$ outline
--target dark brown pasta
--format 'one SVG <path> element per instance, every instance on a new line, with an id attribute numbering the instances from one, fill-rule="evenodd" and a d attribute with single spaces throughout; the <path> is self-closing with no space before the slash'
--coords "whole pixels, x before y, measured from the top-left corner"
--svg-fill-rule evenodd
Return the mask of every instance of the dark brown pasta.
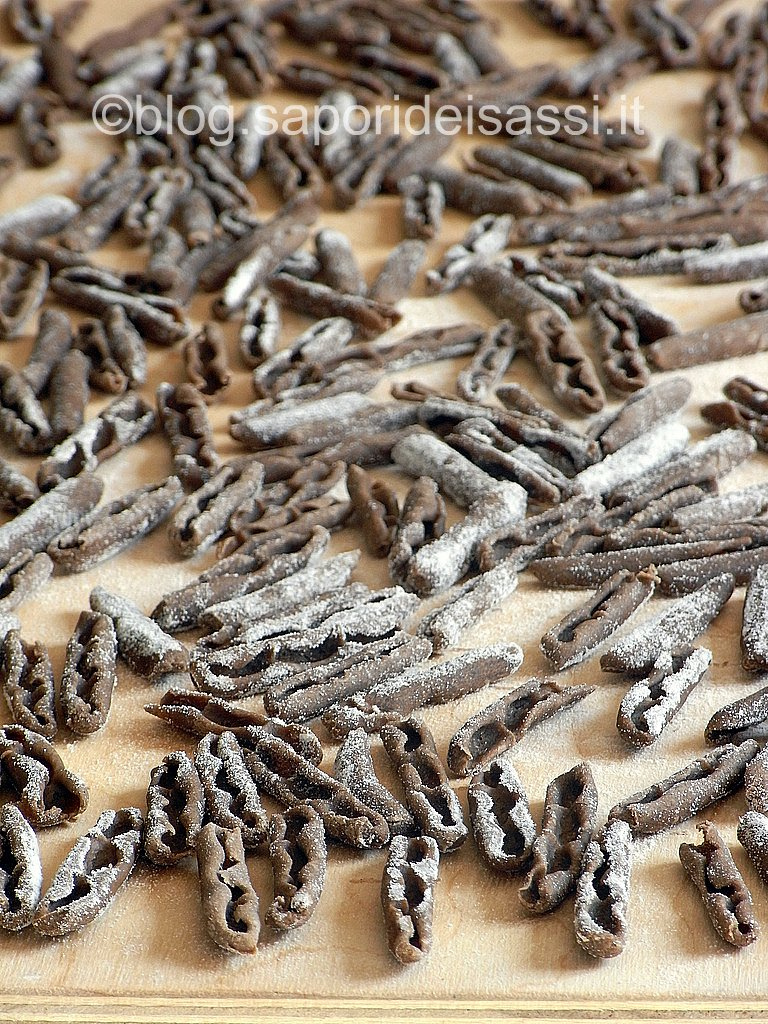
<path id="1" fill-rule="evenodd" d="M 105 811 L 98 819 L 94 827 L 77 841 L 60 866 L 51 884 L 44 894 L 33 919 L 33 927 L 41 934 L 54 937 L 64 935 L 84 927 L 106 910 L 130 875 L 138 859 L 143 825 L 143 816 L 137 808 L 128 807 L 117 811 Z"/>
<path id="2" fill-rule="evenodd" d="M 258 897 L 249 878 L 240 830 L 224 828 L 210 821 L 200 831 L 197 838 L 197 856 L 203 914 L 207 932 L 214 943 L 227 952 L 242 953 L 256 953 L 260 928 Z"/>
<path id="3" fill-rule="evenodd" d="M 117 638 L 112 620 L 108 615 L 87 611 L 82 611 L 67 645 L 59 698 L 65 723 L 70 730 L 78 735 L 88 735 L 105 726 L 109 714 L 116 677 Z"/>
<path id="4" fill-rule="evenodd" d="M 532 846 L 532 866 L 519 893 L 522 904 L 528 911 L 539 914 L 553 911 L 575 887 L 581 871 L 582 859 L 592 837 L 597 809 L 597 792 L 589 765 L 581 763 L 558 777 L 548 786 L 541 829 Z"/>
<path id="5" fill-rule="evenodd" d="M 1 657 L 0 670 L 3 694 L 14 722 L 49 739 L 54 737 L 57 731 L 55 707 L 55 691 L 53 671 L 47 649 L 40 642 L 30 643 L 23 640 L 19 632 L 12 630 L 5 635 L 0 652 Z"/>
<path id="6" fill-rule="evenodd" d="M 432 926 L 436 883 L 438 879 L 440 855 L 436 841 L 428 836 L 415 837 L 395 836 L 390 845 L 382 879 L 381 896 L 388 946 L 394 957 L 402 964 L 417 962 L 430 951 L 432 943 Z"/>

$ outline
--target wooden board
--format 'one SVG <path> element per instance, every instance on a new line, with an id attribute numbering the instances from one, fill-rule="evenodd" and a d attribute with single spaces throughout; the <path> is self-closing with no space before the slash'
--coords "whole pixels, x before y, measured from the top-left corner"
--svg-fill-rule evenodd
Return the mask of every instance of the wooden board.
<path id="1" fill-rule="evenodd" d="M 678 863 L 677 845 L 695 834 L 691 823 L 636 846 L 631 909 L 631 934 L 625 954 L 611 963 L 593 962 L 574 945 L 570 900 L 557 913 L 533 921 L 522 912 L 516 882 L 493 876 L 480 865 L 472 843 L 442 860 L 432 955 L 420 965 L 402 970 L 388 954 L 380 921 L 379 886 L 385 854 L 332 849 L 325 893 L 313 921 L 298 933 L 265 942 L 256 956 L 240 960 L 224 957 L 207 941 L 199 909 L 194 862 L 172 871 L 140 868 L 103 919 L 64 941 L 45 941 L 30 932 L 0 936 L 0 1020 L 169 1021 L 388 1020 L 591 1019 L 610 1014 L 613 1020 L 757 1018 L 764 1013 L 766 936 L 743 952 L 730 952 L 716 938 Z M 539 817 L 547 781 L 583 758 L 591 762 L 599 789 L 602 815 L 618 799 L 679 768 L 703 750 L 702 730 L 714 709 L 762 685 L 740 669 L 739 634 L 743 592 L 739 590 L 705 638 L 715 652 L 712 671 L 653 749 L 628 754 L 614 727 L 623 685 L 592 662 L 563 675 L 597 686 L 593 696 L 524 740 L 512 755 Z M 86 780 L 92 794 L 88 810 L 76 824 L 40 833 L 46 883 L 73 842 L 108 807 L 143 803 L 149 771 L 171 748 L 194 749 L 194 742 L 145 714 L 142 706 L 158 694 L 122 665 L 111 717 L 103 732 L 85 741 L 56 741 L 65 762 Z M 129 596 L 148 612 L 164 592 L 192 580 L 215 556 L 180 562 L 161 529 L 134 550 L 86 574 L 55 579 L 20 611 L 25 636 L 47 642 L 59 673 L 67 639 L 96 582 Z M 526 661 L 515 679 L 425 715 L 444 754 L 450 735 L 470 714 L 530 675 L 547 671 L 537 643 L 544 631 L 583 598 L 578 592 L 551 593 L 525 575 L 516 594 L 466 636 L 466 647 L 509 640 L 522 644 Z M 641 158 L 650 162 L 665 132 L 697 139 L 697 106 L 707 74 L 661 74 L 636 84 L 655 143 Z M 43 191 L 72 191 L 81 172 L 109 152 L 109 143 L 90 126 L 66 124 L 66 157 L 51 169 L 21 174 L 0 193 L 2 211 Z M 663 277 L 630 284 L 689 328 L 736 315 L 737 286 L 693 288 Z M 559 40 L 530 21 L 515 3 L 479 0 L 478 6 L 499 20 L 501 41 L 515 62 L 576 59 L 586 51 L 578 42 Z M 325 213 L 322 221 L 351 235 L 369 279 L 400 235 L 398 203 L 385 197 L 349 214 Z M 100 469 L 111 497 L 171 471 L 167 444 L 155 435 Z M 493 321 L 479 301 L 464 290 L 440 299 L 425 298 L 420 280 L 395 335 L 471 317 L 487 325 Z M 683 417 L 696 439 L 708 433 L 696 410 L 737 372 L 768 380 L 768 354 L 689 371 L 695 394 Z M 744 798 L 738 795 L 713 811 L 754 894 L 758 917 L 768 925 L 768 895 L 734 837 Z M 237 362 L 234 328 L 226 328 L 237 373 L 225 401 L 211 411 L 223 457 L 239 450 L 226 431 L 229 412 L 252 399 L 248 375 Z M 81 42 L 109 23 L 129 18 L 150 5 L 144 0 L 124 0 L 118 11 L 105 0 L 95 0 L 75 38 Z M 149 395 L 160 380 L 181 381 L 184 373 L 178 351 L 152 350 Z M 449 214 L 444 234 L 430 250 L 430 266 L 465 231 L 469 218 Z M 768 460 L 762 454 L 727 479 L 728 488 L 768 478 Z M 739 156 L 743 175 L 766 171 L 766 148 L 750 141 Z M 271 880 L 263 855 L 249 860 L 264 909 L 271 899 Z M 384 564 L 364 557 L 354 577 L 376 587 L 387 583 Z M 523 359 L 509 373 L 546 402 L 551 399 Z M 460 362 L 418 372 L 432 384 L 451 388 Z M 2 347 L 0 357 L 21 366 L 31 346 L 31 335 Z M 116 266 L 136 265 L 136 255 L 114 246 L 103 257 Z M 350 529 L 335 536 L 334 551 L 358 545 Z M 275 207 L 275 197 L 263 188 L 257 196 L 265 212 Z M 286 341 L 307 323 L 287 317 Z M 193 305 L 197 321 L 207 317 L 207 297 Z M 385 780 L 392 780 L 378 749 L 375 758 Z M 328 743 L 325 763 L 331 765 L 336 748 Z M 465 782 L 455 784 L 465 806 Z M 105 404 L 97 395 L 90 412 Z"/>

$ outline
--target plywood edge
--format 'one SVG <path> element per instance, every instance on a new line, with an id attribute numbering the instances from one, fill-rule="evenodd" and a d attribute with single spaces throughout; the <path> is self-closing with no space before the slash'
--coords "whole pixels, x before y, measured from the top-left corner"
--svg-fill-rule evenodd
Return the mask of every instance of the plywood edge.
<path id="1" fill-rule="evenodd" d="M 355 1024 L 373 1020 L 381 1024 L 428 1024 L 439 1021 L 478 1024 L 500 1020 L 515 1024 L 572 1024 L 593 1020 L 609 1020 L 614 1024 L 640 1024 L 663 1021 L 667 1024 L 692 1024 L 709 1020 L 768 1022 L 768 1002 L 750 1001 L 628 1001 L 418 1000 L 345 1000 L 277 997 L 252 999 L 165 997 L 110 998 L 82 996 L 0 996 L 0 1023 L 29 1024 L 159 1024 L 292 1024 L 299 1021 L 311 1021 L 323 1024 Z"/>

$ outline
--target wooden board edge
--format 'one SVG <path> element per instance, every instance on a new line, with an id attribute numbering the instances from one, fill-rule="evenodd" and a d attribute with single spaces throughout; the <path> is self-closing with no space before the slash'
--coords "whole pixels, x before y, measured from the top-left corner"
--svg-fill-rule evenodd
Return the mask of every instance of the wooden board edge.
<path id="1" fill-rule="evenodd" d="M 483 1024 L 499 1020 L 515 1024 L 568 1024 L 609 1019 L 614 1024 L 694 1024 L 706 1021 L 768 1022 L 768 1002 L 723 1000 L 703 1001 L 628 1001 L 418 1000 L 351 1000 L 278 997 L 249 999 L 169 997 L 125 997 L 114 999 L 90 996 L 0 996 L 0 1024 L 160 1024 L 294 1024 L 303 1020 L 324 1024 L 359 1024 L 368 1020 L 383 1024 L 428 1024 L 454 1021 L 463 1024 Z"/>

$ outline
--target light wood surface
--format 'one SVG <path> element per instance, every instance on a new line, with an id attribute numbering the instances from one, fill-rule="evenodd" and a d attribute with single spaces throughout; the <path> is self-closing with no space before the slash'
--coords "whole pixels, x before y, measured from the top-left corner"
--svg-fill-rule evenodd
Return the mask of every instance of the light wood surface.
<path id="1" fill-rule="evenodd" d="M 677 859 L 678 844 L 695 833 L 692 823 L 636 846 L 631 907 L 631 934 L 625 954 L 613 962 L 594 962 L 579 950 L 573 938 L 572 901 L 544 919 L 529 919 L 517 901 L 518 882 L 494 876 L 481 865 L 471 841 L 441 862 L 432 955 L 416 967 L 401 969 L 387 951 L 380 915 L 379 885 L 385 854 L 332 849 L 325 893 L 311 924 L 290 936 L 265 940 L 256 957 L 233 959 L 220 954 L 206 938 L 199 908 L 194 860 L 173 871 L 140 867 L 103 919 L 64 941 L 43 940 L 31 932 L 0 936 L 0 1021 L 276 1021 L 306 1019 L 338 1021 L 541 1019 L 572 1021 L 610 1016 L 615 1020 L 759 1019 L 768 989 L 765 967 L 767 935 L 743 952 L 730 951 L 714 935 Z M 739 638 L 743 591 L 737 592 L 704 640 L 715 652 L 711 672 L 655 746 L 638 753 L 628 752 L 615 729 L 616 710 L 626 684 L 600 672 L 595 660 L 564 674 L 569 681 L 595 684 L 596 693 L 525 739 L 511 754 L 539 818 L 547 781 L 583 758 L 591 763 L 599 789 L 602 816 L 616 800 L 679 768 L 703 750 L 703 727 L 715 709 L 765 683 L 740 669 Z M 172 748 L 194 749 L 194 741 L 145 714 L 142 705 L 159 694 L 121 665 L 111 717 L 104 731 L 85 741 L 56 740 L 65 762 L 85 779 L 92 793 L 88 810 L 77 823 L 40 833 L 46 884 L 75 839 L 108 807 L 142 803 L 150 769 Z M 184 562 L 175 557 L 162 528 L 130 552 L 81 576 L 56 578 L 20 611 L 25 637 L 47 642 L 59 673 L 67 639 L 96 582 L 129 596 L 148 612 L 164 592 L 193 579 L 215 556 Z M 452 733 L 475 711 L 532 674 L 547 672 L 538 644 L 542 633 L 584 597 L 577 592 L 548 592 L 526 574 L 514 596 L 467 635 L 465 646 L 512 640 L 522 645 L 526 660 L 517 677 L 444 708 L 425 713 L 443 754 Z M 652 159 L 665 132 L 698 139 L 698 104 L 708 74 L 661 74 L 632 85 L 644 104 L 643 120 L 654 136 L 654 146 L 640 157 Z M 66 156 L 49 170 L 24 172 L 0 193 L 0 211 L 45 191 L 72 191 L 83 169 L 94 166 L 111 147 L 92 127 L 71 123 L 64 126 Z M 735 316 L 738 286 L 684 287 L 678 279 L 660 278 L 629 283 L 688 328 Z M 352 213 L 326 212 L 321 220 L 352 236 L 369 279 L 400 235 L 398 203 L 383 197 Z M 499 21 L 501 38 L 513 61 L 574 60 L 587 51 L 577 42 L 559 40 L 527 18 L 513 1 L 477 3 Z M 102 467 L 110 498 L 171 471 L 165 440 L 155 435 Z M 395 335 L 464 318 L 492 323 L 482 304 L 465 290 L 439 299 L 424 297 L 420 279 Z M 683 416 L 695 439 L 709 433 L 696 410 L 737 372 L 768 380 L 768 354 L 689 371 L 695 393 Z M 722 828 L 753 892 L 758 918 L 768 928 L 768 896 L 734 836 L 744 797 L 739 794 L 713 810 L 711 818 Z M 229 412 L 252 399 L 248 374 L 237 361 L 234 327 L 227 327 L 236 379 L 223 402 L 211 411 L 223 457 L 239 450 L 226 431 Z M 150 6 L 144 0 L 94 1 L 75 38 L 79 41 Z M 154 349 L 147 395 L 159 381 L 184 379 L 179 352 Z M 463 233 L 470 219 L 450 214 L 442 238 L 430 248 L 429 266 Z M 726 480 L 727 489 L 768 477 L 768 460 L 760 454 Z M 270 872 L 264 856 L 251 856 L 248 864 L 264 910 L 271 900 Z M 741 174 L 763 173 L 768 167 L 767 149 L 749 141 L 740 156 Z M 364 556 L 354 577 L 374 586 L 387 585 L 385 566 Z M 428 382 L 451 388 L 460 362 L 417 371 Z M 517 359 L 509 376 L 551 401 L 525 361 Z M 31 335 L 2 346 L 0 357 L 21 366 L 31 346 Z M 103 259 L 123 267 L 137 258 L 115 244 Z M 358 545 L 354 530 L 336 534 L 334 551 Z M 293 338 L 306 323 L 287 316 L 283 338 Z M 276 198 L 263 188 L 257 196 L 264 211 L 274 208 Z M 197 321 L 207 317 L 207 296 L 192 307 Z M 375 757 L 384 779 L 392 781 L 379 748 Z M 325 765 L 332 764 L 336 747 L 327 743 Z M 455 785 L 466 808 L 464 782 Z M 105 403 L 97 394 L 91 412 Z M 34 462 L 18 461 L 32 473 Z"/>

